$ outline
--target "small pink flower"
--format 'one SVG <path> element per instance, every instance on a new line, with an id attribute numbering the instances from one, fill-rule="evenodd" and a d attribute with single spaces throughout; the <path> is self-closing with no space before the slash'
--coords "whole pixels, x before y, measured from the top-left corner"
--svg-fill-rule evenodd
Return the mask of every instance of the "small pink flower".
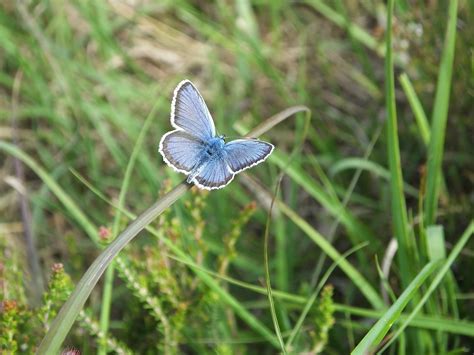
<path id="1" fill-rule="evenodd" d="M 54 263 L 51 268 L 51 269 L 53 273 L 58 273 L 63 271 L 64 269 L 64 267 L 62 263 Z"/>
<path id="2" fill-rule="evenodd" d="M 100 225 L 98 235 L 99 233 L 99 238 L 104 241 L 106 241 L 110 238 L 112 233 L 110 228 L 103 226 L 101 226 Z"/>

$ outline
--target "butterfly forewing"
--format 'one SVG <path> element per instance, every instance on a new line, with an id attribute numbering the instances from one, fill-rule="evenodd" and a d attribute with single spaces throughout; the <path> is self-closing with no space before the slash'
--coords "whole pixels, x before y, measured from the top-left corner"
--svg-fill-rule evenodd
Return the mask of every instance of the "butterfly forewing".
<path id="1" fill-rule="evenodd" d="M 270 155 L 274 148 L 272 144 L 255 139 L 239 139 L 227 143 L 224 147 L 226 159 L 229 166 L 234 173 L 237 173 L 256 165 L 262 162 Z"/>
<path id="2" fill-rule="evenodd" d="M 175 128 L 183 130 L 205 141 L 215 136 L 216 133 L 212 117 L 202 97 L 195 86 L 188 80 L 184 80 L 179 84 L 175 90 L 172 105 L 171 123 Z"/>
<path id="3" fill-rule="evenodd" d="M 200 159 L 200 155 L 204 147 L 204 142 L 198 138 L 184 131 L 175 130 L 164 135 L 160 143 L 160 151 L 166 163 L 178 171 L 186 174 L 190 173 Z"/>

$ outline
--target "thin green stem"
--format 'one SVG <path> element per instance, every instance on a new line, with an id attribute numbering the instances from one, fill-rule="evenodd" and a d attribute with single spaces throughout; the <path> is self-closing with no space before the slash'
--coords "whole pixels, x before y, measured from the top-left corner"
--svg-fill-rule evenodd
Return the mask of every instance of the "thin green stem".
<path id="1" fill-rule="evenodd" d="M 267 295 L 270 307 L 272 319 L 277 337 L 283 354 L 287 354 L 285 344 L 282 337 L 274 302 L 272 292 L 271 280 L 270 276 L 269 265 L 268 250 L 269 236 L 269 232 L 273 208 L 275 200 L 275 196 L 278 194 L 278 190 L 280 185 L 281 179 L 277 184 L 276 190 L 269 209 L 267 219 L 264 238 L 264 256 L 265 276 Z"/>
<path id="2" fill-rule="evenodd" d="M 291 333 L 287 340 L 286 345 L 286 349 L 291 349 L 291 345 L 298 335 L 302 327 L 303 323 L 312 307 L 318 295 L 325 284 L 334 270 L 339 264 L 339 260 L 335 260 L 332 264 L 327 270 L 320 280 L 313 293 L 308 299 L 302 312 L 301 313 L 299 318 L 291 332 Z M 369 243 L 366 242 L 352 248 L 343 254 L 341 256 L 340 260 L 347 259 L 347 257 L 356 251 L 366 246 Z"/>
<path id="3" fill-rule="evenodd" d="M 100 316 L 100 337 L 98 353 L 100 355 L 106 355 L 107 351 L 107 344 L 106 340 L 109 326 L 111 302 L 112 302 L 113 283 L 114 279 L 114 263 L 111 263 L 105 274 L 104 284 Z M 118 200 L 118 206 L 122 208 L 124 206 L 126 194 L 130 183 L 133 170 L 147 133 L 150 127 L 158 107 L 163 103 L 163 95 L 156 102 L 150 111 L 140 132 L 126 168 Z M 120 225 L 121 213 L 121 209 L 117 209 L 114 219 L 112 230 L 112 235 L 114 238 L 118 234 Z M 165 344 L 169 344 L 168 343 L 165 339 Z"/>

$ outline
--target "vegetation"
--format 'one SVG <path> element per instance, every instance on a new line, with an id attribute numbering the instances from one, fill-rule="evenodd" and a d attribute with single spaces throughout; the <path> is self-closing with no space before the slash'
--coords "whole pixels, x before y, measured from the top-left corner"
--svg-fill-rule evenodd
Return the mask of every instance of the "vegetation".
<path id="1" fill-rule="evenodd" d="M 344 353 L 433 354 L 454 353 L 474 350 L 473 205 L 474 151 L 472 141 L 474 109 L 474 4 L 469 1 L 344 0 L 264 1 L 2 1 L 0 9 L 0 353 L 164 354 L 185 353 Z M 231 138 L 249 134 L 273 142 L 277 148 L 266 162 L 238 176 L 227 188 L 209 193 L 188 185 L 162 162 L 157 145 L 162 135 L 169 130 L 170 99 L 174 88 L 185 77 L 193 81 L 203 94 L 220 132 Z"/>

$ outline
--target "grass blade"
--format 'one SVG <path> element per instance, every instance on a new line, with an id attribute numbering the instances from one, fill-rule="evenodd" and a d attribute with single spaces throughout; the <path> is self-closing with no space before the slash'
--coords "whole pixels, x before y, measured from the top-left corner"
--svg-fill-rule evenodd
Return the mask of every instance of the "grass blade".
<path id="1" fill-rule="evenodd" d="M 379 164 L 367 159 L 361 158 L 346 158 L 338 161 L 333 165 L 331 167 L 330 171 L 331 175 L 335 175 L 340 172 L 349 169 L 355 169 L 366 170 L 373 174 L 382 178 L 390 182 L 391 175 L 389 170 Z M 405 192 L 410 195 L 414 197 L 418 197 L 419 191 L 415 187 L 405 182 L 403 184 Z"/>
<path id="2" fill-rule="evenodd" d="M 431 127 L 431 136 L 428 153 L 426 192 L 425 207 L 425 227 L 435 223 L 441 177 L 441 165 L 443 156 L 445 133 L 448 115 L 450 92 L 456 35 L 457 12 L 458 0 L 453 0 L 449 2 L 449 15 L 443 52 L 440 66 Z"/>
<path id="3" fill-rule="evenodd" d="M 357 355 L 370 353 L 374 347 L 378 345 L 385 335 L 390 329 L 408 303 L 413 297 L 422 284 L 424 283 L 428 276 L 432 274 L 439 265 L 439 262 L 430 262 L 423 268 L 395 302 L 376 323 L 358 344 L 351 354 Z"/>
<path id="4" fill-rule="evenodd" d="M 394 0 L 389 0 L 387 7 L 386 55 L 385 60 L 385 86 L 387 118 L 387 137 L 389 166 L 391 177 L 390 181 L 391 201 L 391 210 L 393 221 L 394 232 L 398 242 L 398 257 L 402 283 L 406 289 L 411 279 L 411 259 L 408 221 L 404 195 L 403 190 L 403 180 L 398 135 L 396 106 L 395 99 L 394 70 L 393 61 L 392 38 L 392 27 Z"/>
<path id="5" fill-rule="evenodd" d="M 123 207 L 125 201 L 125 197 L 129 187 L 133 170 L 144 141 L 147 133 L 152 123 L 157 109 L 164 102 L 162 95 L 159 100 L 157 100 L 147 117 L 137 139 L 126 168 L 119 196 L 118 203 L 119 207 Z M 98 353 L 104 355 L 107 353 L 107 344 L 105 340 L 107 336 L 109 326 L 110 310 L 111 305 L 114 275 L 114 264 L 112 263 L 107 270 L 105 275 L 102 299 L 100 317 L 100 338 Z M 117 208 L 112 229 L 112 236 L 114 237 L 118 235 L 121 215 L 121 210 Z"/>
<path id="6" fill-rule="evenodd" d="M 266 225 L 265 229 L 264 242 L 264 256 L 265 276 L 267 295 L 270 307 L 272 319 L 277 337 L 283 354 L 287 354 L 285 344 L 282 337 L 277 315 L 273 298 L 272 291 L 271 281 L 269 267 L 268 249 L 269 237 L 269 232 L 272 215 L 272 212 L 275 200 L 275 197 L 272 200 L 268 213 Z M 278 194 L 279 186 L 281 181 L 278 181 L 274 197 L 275 196 Z"/>
<path id="7" fill-rule="evenodd" d="M 426 115 L 422 105 L 415 91 L 407 74 L 404 73 L 399 76 L 399 80 L 407 98 L 415 118 L 423 143 L 428 146 L 430 139 L 430 132 L 429 123 Z"/>
<path id="8" fill-rule="evenodd" d="M 404 73 L 400 75 L 399 80 L 402 87 L 408 100 L 416 121 L 421 138 L 426 147 L 429 148 L 430 143 L 431 133 L 428 119 L 426 115 L 422 105 L 419 99 L 407 74 Z M 441 194 L 446 195 L 447 193 L 446 184 L 442 173 L 440 173 L 441 185 Z"/>

